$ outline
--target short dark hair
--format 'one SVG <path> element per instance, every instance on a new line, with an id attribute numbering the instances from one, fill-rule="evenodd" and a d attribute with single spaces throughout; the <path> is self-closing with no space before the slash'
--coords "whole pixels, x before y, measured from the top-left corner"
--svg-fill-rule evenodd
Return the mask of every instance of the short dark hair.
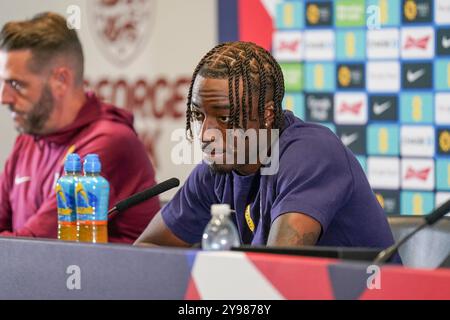
<path id="1" fill-rule="evenodd" d="M 12 21 L 5 24 L 0 32 L 0 49 L 5 51 L 22 50 L 31 49 L 32 57 L 29 66 L 30 71 L 37 73 L 41 72 L 44 67 L 49 65 L 52 59 L 58 56 L 69 57 L 73 63 L 73 67 L 75 71 L 75 81 L 79 84 L 83 82 L 84 57 L 81 44 L 75 30 L 68 27 L 66 20 L 63 16 L 50 12 L 46 12 L 35 15 L 32 19 L 21 21 Z"/>
<path id="2" fill-rule="evenodd" d="M 282 112 L 282 100 L 284 96 L 284 80 L 282 71 L 279 65 L 270 53 L 263 48 L 253 43 L 249 42 L 236 41 L 223 43 L 218 45 L 209 51 L 201 60 L 197 66 L 193 74 L 189 90 L 187 102 L 186 121 L 186 127 L 188 138 L 192 138 L 191 122 L 192 120 L 191 105 L 193 85 L 197 75 L 211 78 L 228 79 L 230 109 L 230 113 L 233 127 L 239 127 L 240 119 L 240 110 L 242 110 L 242 121 L 244 129 L 247 129 L 248 109 L 252 107 L 252 97 L 255 92 L 258 94 L 258 116 L 261 125 L 264 121 L 264 112 L 265 100 L 270 93 L 274 104 L 274 113 L 275 115 L 274 128 L 282 129 L 284 120 Z M 243 92 L 242 99 L 239 99 L 239 81 L 241 78 L 243 82 Z M 245 107 L 249 104 L 249 108 Z"/>

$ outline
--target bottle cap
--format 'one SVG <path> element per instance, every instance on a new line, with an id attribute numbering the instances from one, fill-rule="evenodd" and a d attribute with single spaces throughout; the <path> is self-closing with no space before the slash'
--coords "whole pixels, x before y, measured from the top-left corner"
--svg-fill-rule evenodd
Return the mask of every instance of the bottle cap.
<path id="1" fill-rule="evenodd" d="M 84 164 L 84 172 L 87 173 L 100 173 L 101 169 L 101 164 L 99 158 L 100 157 L 96 154 L 89 154 L 85 157 Z"/>
<path id="2" fill-rule="evenodd" d="M 81 163 L 79 155 L 75 153 L 72 153 L 67 155 L 64 165 L 64 170 L 67 172 L 80 172 L 81 170 Z"/>
<path id="3" fill-rule="evenodd" d="M 230 209 L 230 205 L 228 204 L 213 204 L 211 207 L 211 213 L 213 216 L 220 215 L 229 215 L 231 210 Z"/>

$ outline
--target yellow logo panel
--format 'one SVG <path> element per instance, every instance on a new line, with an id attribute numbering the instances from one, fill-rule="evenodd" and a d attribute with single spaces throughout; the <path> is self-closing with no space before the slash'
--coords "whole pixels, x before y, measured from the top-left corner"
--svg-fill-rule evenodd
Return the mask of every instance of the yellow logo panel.
<path id="1" fill-rule="evenodd" d="M 379 151 L 381 153 L 387 153 L 389 150 L 389 134 L 387 129 L 385 128 L 381 128 L 379 131 L 378 135 Z"/>
<path id="2" fill-rule="evenodd" d="M 324 78 L 325 71 L 324 70 L 324 66 L 320 64 L 316 64 L 314 70 L 314 85 L 316 89 L 322 89 L 324 86 L 325 81 Z"/>
<path id="3" fill-rule="evenodd" d="M 352 32 L 348 32 L 345 34 L 346 52 L 346 56 L 350 58 L 355 56 L 356 52 L 356 43 L 355 34 Z"/>
<path id="4" fill-rule="evenodd" d="M 421 215 L 424 213 L 423 206 L 423 199 L 421 195 L 419 194 L 414 194 L 413 199 L 413 214 L 416 215 Z"/>
<path id="5" fill-rule="evenodd" d="M 417 122 L 421 121 L 423 116 L 422 107 L 423 103 L 422 102 L 422 98 L 419 96 L 414 96 L 412 100 L 412 119 Z"/>
<path id="6" fill-rule="evenodd" d="M 291 4 L 288 3 L 283 6 L 283 18 L 285 26 L 290 27 L 292 27 L 294 23 L 294 6 Z"/>

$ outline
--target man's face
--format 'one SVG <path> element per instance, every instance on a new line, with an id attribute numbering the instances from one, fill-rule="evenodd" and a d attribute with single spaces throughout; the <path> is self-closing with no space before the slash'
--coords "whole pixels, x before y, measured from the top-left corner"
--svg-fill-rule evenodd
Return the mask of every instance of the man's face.
<path id="1" fill-rule="evenodd" d="M 20 133 L 35 134 L 43 134 L 51 131 L 49 122 L 54 109 L 54 99 L 46 77 L 31 72 L 28 67 L 29 62 L 32 56 L 30 50 L 4 51 L 0 50 L 0 103 L 8 106 L 16 128 Z"/>
<path id="2" fill-rule="evenodd" d="M 201 76 L 197 76 L 193 86 L 191 107 L 192 113 L 194 134 L 198 137 L 202 145 L 203 155 L 204 159 L 215 171 L 222 172 L 230 172 L 234 170 L 242 173 L 249 164 L 249 143 L 248 139 L 240 138 L 230 138 L 227 134 L 226 130 L 233 127 L 230 115 L 230 108 L 228 84 L 228 80 L 224 79 L 206 78 Z M 253 130 L 257 136 L 260 127 L 258 117 L 251 118 L 250 113 L 247 122 L 247 130 Z M 239 157 L 242 156 L 242 152 L 245 152 L 245 161 L 238 161 Z M 239 143 L 246 147 L 240 148 L 236 147 Z M 242 96 L 242 81 L 239 88 Z M 236 111 L 241 113 L 242 106 Z M 258 144 L 257 140 L 252 143 Z"/>

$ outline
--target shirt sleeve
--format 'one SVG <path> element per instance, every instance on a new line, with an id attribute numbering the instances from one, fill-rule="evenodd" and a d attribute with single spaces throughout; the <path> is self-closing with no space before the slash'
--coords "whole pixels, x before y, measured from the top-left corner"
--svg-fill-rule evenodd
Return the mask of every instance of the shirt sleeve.
<path id="1" fill-rule="evenodd" d="M 0 229 L 0 236 L 36 237 L 45 238 L 57 238 L 57 230 L 58 224 L 56 211 L 57 213 L 56 195 L 54 189 L 52 189 L 38 209 L 36 213 L 32 215 L 20 229 L 13 230 L 10 221 L 8 227 L 4 229 Z M 12 211 L 10 208 L 9 215 L 9 222 L 12 215 Z M 8 170 L 5 170 L 5 178 L 7 175 Z M 60 171 L 61 176 L 63 169 L 61 166 Z M 3 222 L 3 211 L 1 219 Z M 5 191 L 9 194 L 9 189 Z"/>
<path id="2" fill-rule="evenodd" d="M 28 219 L 23 227 L 17 230 L 13 231 L 6 231 L 0 232 L 1 237 L 2 236 L 35 237 L 46 238 L 57 238 L 57 233 L 58 225 L 56 211 L 57 213 L 56 194 L 48 198 L 41 206 L 39 210 L 32 216 Z"/>
<path id="3" fill-rule="evenodd" d="M 210 205 L 218 202 L 214 193 L 214 178 L 206 164 L 202 163 L 195 167 L 182 187 L 178 191 L 173 198 L 161 211 L 162 217 L 167 226 L 177 237 L 186 242 L 192 244 L 200 242 L 204 230 L 210 219 Z"/>
<path id="4" fill-rule="evenodd" d="M 285 213 L 296 212 L 305 214 L 315 219 L 321 224 L 323 233 L 326 231 L 335 214 L 349 199 L 353 189 L 353 178 L 345 148 L 337 137 L 332 132 L 325 134 L 313 131 L 312 133 L 295 140 L 281 154 L 278 174 L 276 184 L 276 190 L 277 194 L 271 210 L 271 218 L 272 222 L 279 216 Z"/>
<path id="5" fill-rule="evenodd" d="M 10 183 L 9 179 L 11 175 L 10 172 L 10 163 L 8 160 L 5 165 L 5 169 L 0 175 L 0 232 L 11 229 L 11 207 L 9 197 Z"/>
<path id="6" fill-rule="evenodd" d="M 12 220 L 13 214 L 10 199 L 10 194 L 13 187 L 15 172 L 15 165 L 17 162 L 17 156 L 22 148 L 22 141 L 20 135 L 16 140 L 14 148 L 5 165 L 5 168 L 0 177 L 0 236 L 38 237 L 47 238 L 57 238 L 57 214 L 56 196 L 53 189 L 46 196 L 36 213 L 31 216 L 21 228 L 13 231 Z M 61 165 L 60 175 L 63 169 Z"/>

